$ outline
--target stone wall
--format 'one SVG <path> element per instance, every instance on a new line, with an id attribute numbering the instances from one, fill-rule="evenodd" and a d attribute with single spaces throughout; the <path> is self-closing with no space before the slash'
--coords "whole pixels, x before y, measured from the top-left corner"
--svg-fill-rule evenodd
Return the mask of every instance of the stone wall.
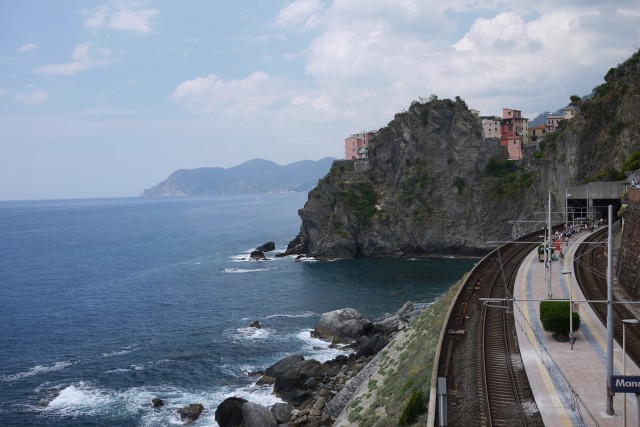
<path id="1" fill-rule="evenodd" d="M 624 287 L 634 300 L 640 300 L 640 189 L 630 189 L 629 194 L 629 203 L 627 207 L 619 257 L 618 279 L 621 286 Z"/>

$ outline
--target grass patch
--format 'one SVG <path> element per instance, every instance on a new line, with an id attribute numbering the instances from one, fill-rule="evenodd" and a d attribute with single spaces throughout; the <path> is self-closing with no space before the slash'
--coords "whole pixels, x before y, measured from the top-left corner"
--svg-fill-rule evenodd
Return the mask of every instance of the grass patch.
<path id="1" fill-rule="evenodd" d="M 421 316 L 412 322 L 402 345 L 398 339 L 389 344 L 401 357 L 393 359 L 383 350 L 376 373 L 382 377 L 376 376 L 375 382 L 369 381 L 367 389 L 372 399 L 365 403 L 358 398 L 349 403 L 346 409 L 349 421 L 355 426 L 361 427 L 382 426 L 397 427 L 400 423 L 400 419 L 403 413 L 405 418 L 418 414 L 418 421 L 423 419 L 426 409 L 414 408 L 420 402 L 426 403 L 429 399 L 429 389 L 436 348 L 447 311 L 456 293 L 463 281 L 452 286 L 440 300 L 424 310 Z M 415 390 L 420 390 L 421 396 L 412 397 Z"/>

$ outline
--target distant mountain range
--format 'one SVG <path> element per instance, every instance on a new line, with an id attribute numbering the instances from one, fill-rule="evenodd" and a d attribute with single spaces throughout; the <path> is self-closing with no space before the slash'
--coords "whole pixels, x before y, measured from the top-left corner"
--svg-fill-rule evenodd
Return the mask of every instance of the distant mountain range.
<path id="1" fill-rule="evenodd" d="M 173 173 L 165 180 L 149 189 L 143 191 L 140 197 L 162 197 L 208 195 L 243 194 L 295 191 L 309 191 L 328 173 L 334 158 L 328 157 L 317 161 L 305 160 L 282 166 L 270 161 L 262 159 L 251 160 L 231 168 L 209 167 L 194 169 L 181 169 Z"/>

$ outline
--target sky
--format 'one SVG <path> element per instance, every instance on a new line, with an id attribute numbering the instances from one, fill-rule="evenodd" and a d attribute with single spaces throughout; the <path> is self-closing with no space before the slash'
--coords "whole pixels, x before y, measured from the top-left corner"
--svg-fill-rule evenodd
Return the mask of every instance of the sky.
<path id="1" fill-rule="evenodd" d="M 416 99 L 459 97 L 483 115 L 502 115 L 502 108 L 518 109 L 528 118 L 566 106 L 571 95 L 588 95 L 606 73 L 640 48 L 640 0 L 567 0 L 561 1 L 437 0 L 128 0 L 0 0 L 0 200 L 134 197 L 168 177 L 174 170 L 204 167 L 231 167 L 259 157 L 283 165 L 298 161 L 344 156 L 344 139 L 352 133 L 382 128 Z"/>

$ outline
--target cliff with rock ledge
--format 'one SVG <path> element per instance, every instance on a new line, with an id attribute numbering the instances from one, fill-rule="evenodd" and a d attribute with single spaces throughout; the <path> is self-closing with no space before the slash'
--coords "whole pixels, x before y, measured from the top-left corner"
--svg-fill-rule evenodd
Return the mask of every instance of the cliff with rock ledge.
<path id="1" fill-rule="evenodd" d="M 487 252 L 487 241 L 509 240 L 524 230 L 513 224 L 518 220 L 539 216 L 541 228 L 546 220 L 539 213 L 547 211 L 548 192 L 552 194 L 553 223 L 562 221 L 566 188 L 595 180 L 612 181 L 624 179 L 624 171 L 639 168 L 640 134 L 640 51 L 606 74 L 604 84 L 597 86 L 589 99 L 576 101 L 577 113 L 573 119 L 565 121 L 537 147 L 526 147 L 524 161 L 508 161 L 506 150 L 497 139 L 484 139 L 479 119 L 471 113 L 463 100 L 440 100 L 433 96 L 427 101 L 414 101 L 406 112 L 398 113 L 387 126 L 379 130 L 369 147 L 368 161 L 334 161 L 330 171 L 309 194 L 308 201 L 299 212 L 302 222 L 298 236 L 288 245 L 287 254 L 303 254 L 319 258 L 350 258 L 368 256 L 480 255 Z"/>
<path id="2" fill-rule="evenodd" d="M 509 236 L 508 221 L 514 219 L 522 209 L 522 199 L 517 190 L 528 186 L 530 177 L 526 170 L 507 159 L 507 154 L 498 139 L 483 139 L 481 123 L 462 100 L 440 100 L 433 98 L 427 102 L 414 102 L 406 112 L 397 114 L 387 127 L 380 129 L 369 148 L 369 159 L 364 170 L 358 170 L 359 163 L 350 161 L 335 161 L 328 175 L 309 194 L 308 202 L 299 212 L 302 222 L 300 233 L 289 245 L 287 253 L 308 255 L 316 257 L 330 257 L 452 255 L 478 255 L 484 252 L 485 242 L 498 236 Z"/>

